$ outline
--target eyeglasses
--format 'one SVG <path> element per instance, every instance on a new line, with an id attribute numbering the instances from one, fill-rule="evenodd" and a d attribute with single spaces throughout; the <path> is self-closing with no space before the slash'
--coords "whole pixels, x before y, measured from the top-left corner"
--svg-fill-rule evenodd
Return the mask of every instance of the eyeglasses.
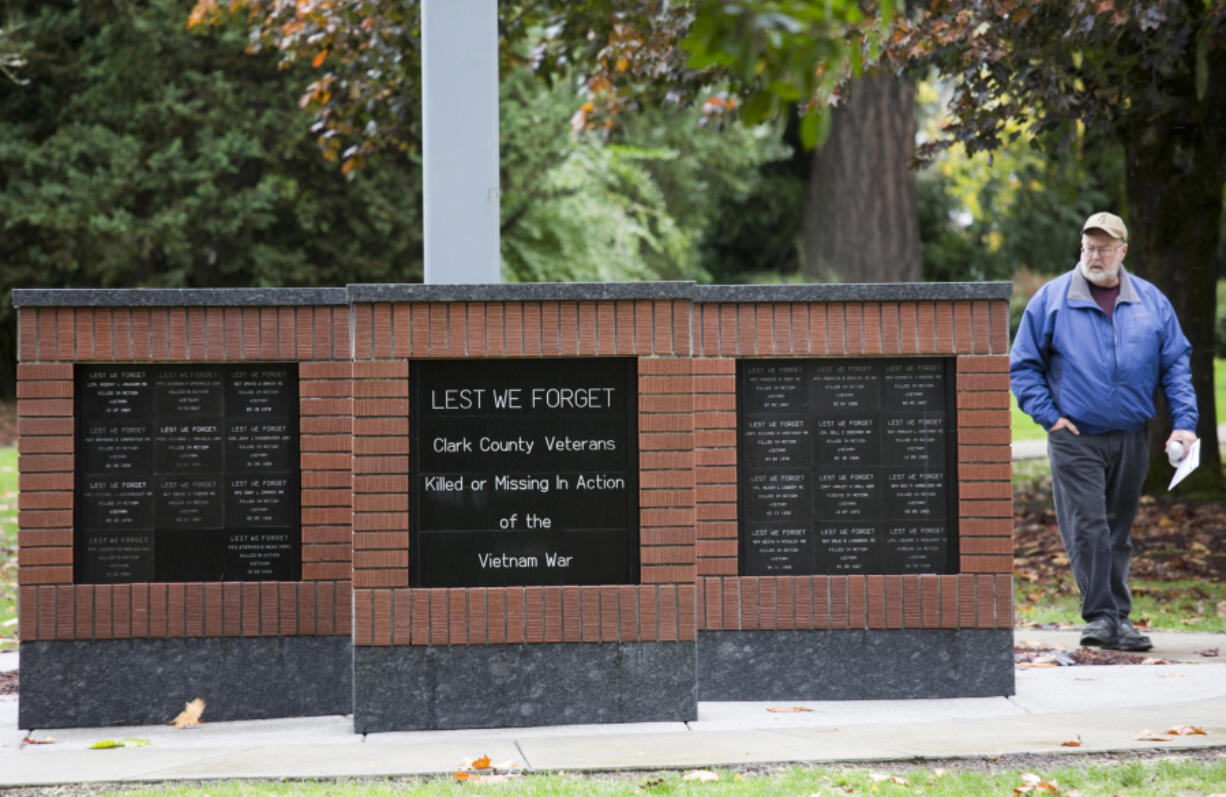
<path id="1" fill-rule="evenodd" d="M 1098 255 L 1096 256 L 1104 257 L 1117 251 L 1121 247 L 1117 246 L 1087 246 L 1083 245 L 1081 248 L 1082 253 L 1091 256 Z"/>

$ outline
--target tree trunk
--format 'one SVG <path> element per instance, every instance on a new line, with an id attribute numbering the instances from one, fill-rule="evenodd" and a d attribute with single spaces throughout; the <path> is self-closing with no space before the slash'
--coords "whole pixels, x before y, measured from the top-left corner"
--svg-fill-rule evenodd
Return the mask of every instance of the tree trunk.
<path id="1" fill-rule="evenodd" d="M 831 133 L 825 144 L 813 154 L 806 191 L 802 223 L 802 272 L 814 281 L 866 282 L 918 281 L 921 276 L 921 257 L 912 160 L 915 140 L 914 83 L 890 76 L 863 77 L 854 82 L 842 105 L 833 111 Z"/>
<path id="2" fill-rule="evenodd" d="M 1186 480 L 1186 492 L 1219 493 L 1225 489 L 1219 448 L 1213 379 L 1213 330 L 1216 302 L 1214 260 L 1223 206 L 1222 160 L 1218 140 L 1196 124 L 1180 124 L 1152 115 L 1130 128 L 1124 137 L 1128 202 L 1129 246 L 1126 268 L 1159 286 L 1172 303 L 1192 347 L 1191 364 L 1199 411 L 1198 435 L 1202 440 L 1200 467 Z M 1150 428 L 1151 460 L 1146 492 L 1164 493 L 1172 472 L 1162 448 L 1171 430 L 1164 399 L 1158 402 L 1159 413 Z"/>

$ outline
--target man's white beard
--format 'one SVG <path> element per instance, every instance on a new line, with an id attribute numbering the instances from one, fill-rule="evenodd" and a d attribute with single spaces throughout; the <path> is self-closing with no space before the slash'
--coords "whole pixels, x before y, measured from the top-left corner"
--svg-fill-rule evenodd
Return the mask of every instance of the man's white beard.
<path id="1" fill-rule="evenodd" d="M 1101 272 L 1091 272 L 1084 259 L 1080 259 L 1078 264 L 1080 271 L 1087 281 L 1100 287 L 1112 287 L 1118 280 L 1120 264 L 1110 267 L 1104 267 L 1105 270 Z"/>

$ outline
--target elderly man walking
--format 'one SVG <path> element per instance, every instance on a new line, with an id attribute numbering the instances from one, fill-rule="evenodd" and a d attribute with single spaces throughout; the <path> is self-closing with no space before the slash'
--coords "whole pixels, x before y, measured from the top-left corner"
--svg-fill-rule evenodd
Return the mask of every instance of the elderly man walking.
<path id="1" fill-rule="evenodd" d="M 1149 650 L 1153 643 L 1130 623 L 1131 597 L 1127 581 L 1131 552 L 1130 534 L 1148 465 L 1147 423 L 1154 414 L 1153 393 L 1160 386 L 1168 404 L 1172 430 L 1165 447 L 1178 441 L 1186 451 L 1194 441 L 1198 413 L 1189 364 L 1190 347 L 1168 299 L 1152 284 L 1125 271 L 1122 265 L 1128 250 L 1126 226 L 1117 215 L 1101 212 L 1091 215 L 1082 228 L 1081 258 L 1072 270 L 1044 285 L 1027 304 L 1010 355 L 1011 386 L 1021 409 L 1048 431 L 1048 451 L 1052 468 L 1053 494 L 1059 530 L 1082 598 L 1083 631 L 1080 644 L 1132 651 Z"/>

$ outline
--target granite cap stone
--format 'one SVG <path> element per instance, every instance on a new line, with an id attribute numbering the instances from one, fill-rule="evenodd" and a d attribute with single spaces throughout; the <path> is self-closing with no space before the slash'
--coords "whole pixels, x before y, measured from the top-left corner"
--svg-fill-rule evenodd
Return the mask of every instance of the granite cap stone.
<path id="1" fill-rule="evenodd" d="M 14 289 L 12 295 L 13 307 L 189 307 L 232 306 L 301 306 L 346 305 L 350 299 L 345 288 L 292 288 L 123 288 Z"/>
<path id="2" fill-rule="evenodd" d="M 699 285 L 691 281 L 646 281 L 642 282 L 464 284 L 374 283 L 351 284 L 343 288 L 105 288 L 13 289 L 12 299 L 14 307 L 197 307 L 220 306 L 336 306 L 355 303 L 522 301 L 692 300 L 701 303 L 889 301 L 982 300 L 1008 299 L 1012 293 L 1011 282 L 773 284 L 769 285 Z"/>
<path id="3" fill-rule="evenodd" d="M 404 283 L 398 284 L 350 284 L 348 288 L 350 299 L 353 303 L 446 302 L 489 301 L 664 300 L 683 300 L 692 298 L 695 283 L 687 281 L 647 281 L 641 282 L 567 283 L 431 284 Z"/>
<path id="4" fill-rule="evenodd" d="M 915 282 L 740 285 L 705 285 L 696 287 L 694 301 L 700 303 L 787 302 L 901 301 L 964 300 L 991 300 L 1008 299 L 1012 293 L 1012 282 L 999 281 L 995 282 Z"/>

